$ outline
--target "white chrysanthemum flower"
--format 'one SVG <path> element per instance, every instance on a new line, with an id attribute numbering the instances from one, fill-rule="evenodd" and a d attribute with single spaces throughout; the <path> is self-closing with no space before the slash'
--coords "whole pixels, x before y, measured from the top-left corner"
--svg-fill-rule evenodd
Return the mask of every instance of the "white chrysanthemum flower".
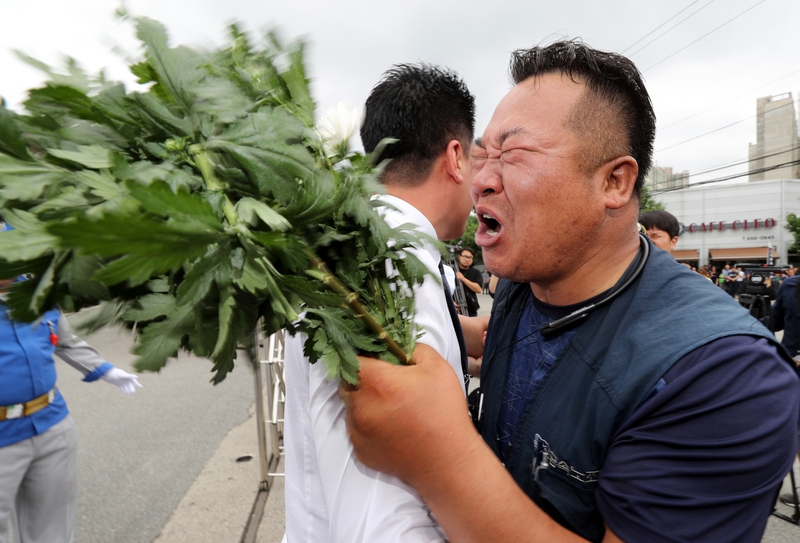
<path id="1" fill-rule="evenodd" d="M 362 119 L 362 108 L 358 107 L 353 107 L 350 103 L 346 102 L 339 102 L 335 108 L 329 108 L 326 113 L 319 121 L 316 126 L 317 132 L 323 141 L 325 152 L 330 156 L 335 154 L 344 147 L 344 154 L 346 154 L 348 144 L 350 139 L 360 127 Z"/>

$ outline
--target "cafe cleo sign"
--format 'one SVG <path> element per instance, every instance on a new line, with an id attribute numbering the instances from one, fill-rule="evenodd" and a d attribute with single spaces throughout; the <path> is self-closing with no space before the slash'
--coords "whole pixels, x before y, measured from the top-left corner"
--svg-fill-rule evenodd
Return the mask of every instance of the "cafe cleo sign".
<path id="1" fill-rule="evenodd" d="M 690 233 L 706 232 L 741 231 L 743 240 L 749 241 L 762 240 L 770 240 L 775 239 L 775 235 L 764 231 L 773 228 L 777 225 L 776 219 L 772 218 L 761 219 L 762 218 L 751 219 L 728 221 L 715 221 L 700 223 L 691 223 L 688 225 L 681 223 L 682 231 Z"/>

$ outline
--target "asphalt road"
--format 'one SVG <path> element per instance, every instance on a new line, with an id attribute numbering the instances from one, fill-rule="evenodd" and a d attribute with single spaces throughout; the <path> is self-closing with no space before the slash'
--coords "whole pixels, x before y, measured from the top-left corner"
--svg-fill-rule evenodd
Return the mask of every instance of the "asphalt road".
<path id="1" fill-rule="evenodd" d="M 230 429 L 243 423 L 254 400 L 252 372 L 244 360 L 221 384 L 214 386 L 209 382 L 211 362 L 182 354 L 159 373 L 140 374 L 139 378 L 143 386 L 134 395 L 126 396 L 116 387 L 101 380 L 91 383 L 81 382 L 81 375 L 65 363 L 58 361 L 59 385 L 77 425 L 79 437 L 78 467 L 79 473 L 79 491 L 75 538 L 78 543 L 126 543 L 151 542 L 157 536 L 184 495 Z M 109 329 L 85 337 L 105 358 L 118 367 L 130 372 L 134 356 L 128 353 L 132 339 L 127 332 Z"/>

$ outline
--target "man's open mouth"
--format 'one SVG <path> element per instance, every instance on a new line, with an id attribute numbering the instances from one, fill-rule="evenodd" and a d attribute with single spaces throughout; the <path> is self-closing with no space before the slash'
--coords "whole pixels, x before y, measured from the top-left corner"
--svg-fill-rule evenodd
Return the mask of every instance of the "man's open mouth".
<path id="1" fill-rule="evenodd" d="M 491 236 L 497 236 L 501 227 L 500 223 L 493 217 L 487 213 L 481 213 L 479 216 L 479 220 L 485 227 L 485 233 Z"/>

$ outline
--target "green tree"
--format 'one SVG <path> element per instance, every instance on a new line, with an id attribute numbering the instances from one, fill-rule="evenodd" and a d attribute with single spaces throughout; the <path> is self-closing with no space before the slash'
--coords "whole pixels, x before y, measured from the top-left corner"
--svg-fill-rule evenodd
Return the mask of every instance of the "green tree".
<path id="1" fill-rule="evenodd" d="M 641 188 L 640 205 L 640 213 L 655 210 L 664 210 L 665 208 L 664 204 L 654 198 L 650 192 L 650 189 L 645 185 Z"/>
<path id="2" fill-rule="evenodd" d="M 800 217 L 793 213 L 789 213 L 786 217 L 785 229 L 792 233 L 794 237 L 794 243 L 789 247 L 788 251 L 793 253 L 800 252 Z"/>
<path id="3" fill-rule="evenodd" d="M 482 263 L 482 251 L 475 241 L 475 237 L 479 224 L 477 216 L 471 213 L 469 216 L 464 234 L 459 238 L 452 240 L 452 244 L 459 244 L 463 247 L 470 247 L 475 253 L 475 264 L 479 264 Z"/>

